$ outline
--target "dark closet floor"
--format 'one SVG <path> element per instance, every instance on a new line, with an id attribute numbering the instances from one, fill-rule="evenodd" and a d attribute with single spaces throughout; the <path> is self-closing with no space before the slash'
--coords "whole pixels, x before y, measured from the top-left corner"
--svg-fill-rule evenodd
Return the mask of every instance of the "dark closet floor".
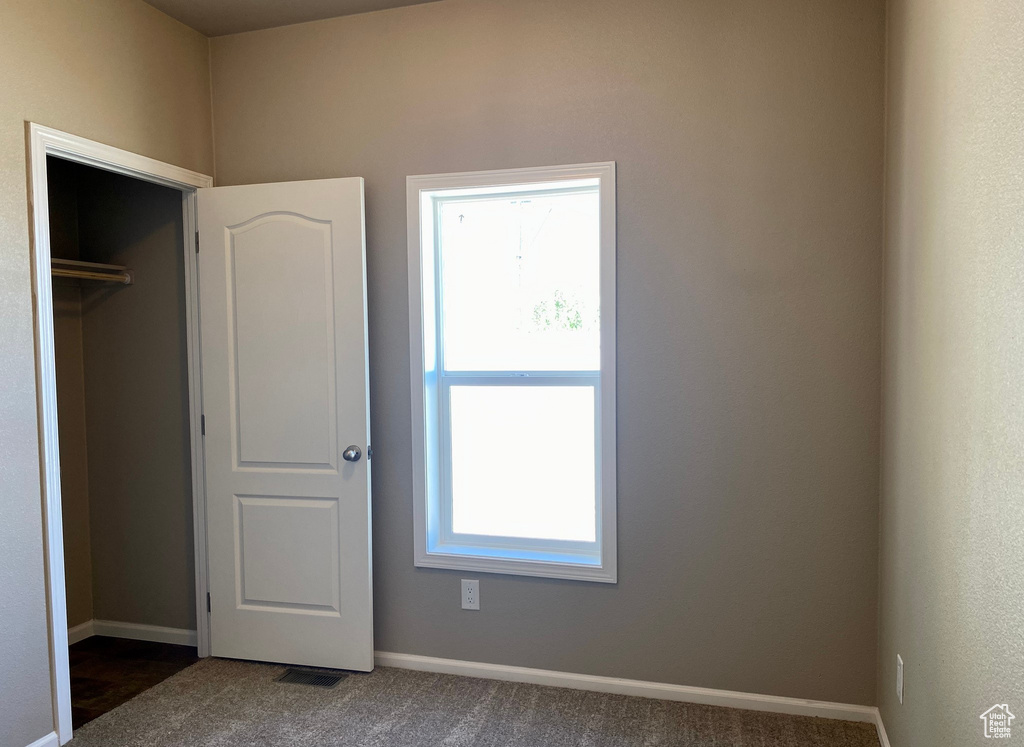
<path id="1" fill-rule="evenodd" d="M 199 660 L 196 647 L 132 640 L 100 636 L 94 636 L 69 646 L 73 728 L 77 729 L 84 724 L 113 709 Z"/>

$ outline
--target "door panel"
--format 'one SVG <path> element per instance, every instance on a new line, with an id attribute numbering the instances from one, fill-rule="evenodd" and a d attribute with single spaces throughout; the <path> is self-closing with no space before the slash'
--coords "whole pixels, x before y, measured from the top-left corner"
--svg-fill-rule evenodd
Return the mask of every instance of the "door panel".
<path id="1" fill-rule="evenodd" d="M 338 576 L 339 564 L 338 500 L 333 498 L 309 499 L 279 496 L 236 496 L 236 541 L 240 557 L 240 604 L 246 608 L 275 607 L 283 609 L 310 610 L 338 613 L 340 605 Z M 314 574 L 304 571 L 309 567 L 330 569 L 331 573 Z"/>
<path id="2" fill-rule="evenodd" d="M 337 452 L 336 381 L 334 339 L 331 224 L 284 212 L 261 216 L 238 227 L 228 227 L 231 266 L 228 280 L 230 352 L 237 362 L 235 382 L 237 404 L 238 466 L 253 466 L 338 469 L 331 456 Z M 306 362 L 302 367 L 291 364 L 297 360 Z"/>
<path id="3" fill-rule="evenodd" d="M 345 462 L 341 454 L 351 443 L 367 454 L 369 440 L 362 179 L 331 180 L 199 189 L 201 327 L 211 614 L 211 653 L 217 656 L 369 671 L 373 667 L 368 461 Z"/>

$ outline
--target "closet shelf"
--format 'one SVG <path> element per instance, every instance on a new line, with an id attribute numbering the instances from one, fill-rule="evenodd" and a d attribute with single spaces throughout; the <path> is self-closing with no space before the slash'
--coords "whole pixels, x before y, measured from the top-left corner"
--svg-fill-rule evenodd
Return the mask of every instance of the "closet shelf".
<path id="1" fill-rule="evenodd" d="M 114 282 L 130 286 L 133 282 L 133 274 L 131 270 L 123 266 L 56 258 L 51 258 L 51 275 L 55 277 L 72 278 L 105 282 Z"/>

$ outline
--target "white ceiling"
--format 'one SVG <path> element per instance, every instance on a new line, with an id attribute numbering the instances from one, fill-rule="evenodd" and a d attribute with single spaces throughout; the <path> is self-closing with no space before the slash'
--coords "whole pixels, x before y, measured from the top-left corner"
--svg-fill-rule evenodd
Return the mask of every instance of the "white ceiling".
<path id="1" fill-rule="evenodd" d="M 291 0 L 286 2 L 281 0 L 145 0 L 150 5 L 208 36 L 216 36 L 298 23 L 302 22 L 436 1 L 432 0 Z"/>

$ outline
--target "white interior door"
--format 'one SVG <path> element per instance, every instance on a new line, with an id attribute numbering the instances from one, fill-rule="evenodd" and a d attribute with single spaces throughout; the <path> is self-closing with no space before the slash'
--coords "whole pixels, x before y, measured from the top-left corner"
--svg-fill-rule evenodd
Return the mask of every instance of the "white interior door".
<path id="1" fill-rule="evenodd" d="M 368 671 L 373 667 L 370 537 L 370 487 L 363 180 L 359 178 L 200 189 L 198 194 L 199 268 L 211 630 L 211 653 L 215 656 Z"/>

